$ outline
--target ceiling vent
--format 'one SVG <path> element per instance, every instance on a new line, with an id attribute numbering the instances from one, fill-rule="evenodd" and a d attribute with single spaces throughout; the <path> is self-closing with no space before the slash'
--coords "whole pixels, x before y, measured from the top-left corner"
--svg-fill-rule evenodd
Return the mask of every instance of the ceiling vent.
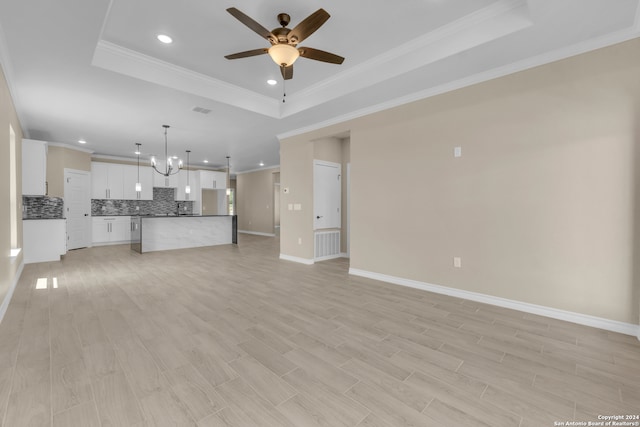
<path id="1" fill-rule="evenodd" d="M 204 114 L 208 114 L 212 111 L 209 109 L 208 109 L 201 107 L 200 107 L 197 106 L 192 108 L 192 111 Z"/>

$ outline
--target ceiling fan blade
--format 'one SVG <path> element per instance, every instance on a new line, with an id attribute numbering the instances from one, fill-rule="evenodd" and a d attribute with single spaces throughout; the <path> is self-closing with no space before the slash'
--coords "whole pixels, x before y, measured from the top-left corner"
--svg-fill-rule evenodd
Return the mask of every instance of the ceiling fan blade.
<path id="1" fill-rule="evenodd" d="M 246 26 L 252 30 L 265 39 L 269 40 L 271 36 L 271 32 L 250 17 L 234 7 L 232 7 L 227 9 L 227 13 L 228 12 Z"/>
<path id="2" fill-rule="evenodd" d="M 285 80 L 288 80 L 293 78 L 293 65 L 291 65 L 287 67 L 281 67 L 280 66 L 282 75 Z"/>
<path id="3" fill-rule="evenodd" d="M 310 15 L 296 26 L 288 35 L 288 40 L 294 45 L 301 42 L 312 34 L 324 24 L 330 17 L 329 13 L 323 9 L 319 9 Z"/>
<path id="4" fill-rule="evenodd" d="M 329 52 L 307 47 L 303 47 L 298 49 L 301 57 L 303 57 L 324 62 L 338 64 L 342 64 L 345 58 L 342 57 Z"/>
<path id="5" fill-rule="evenodd" d="M 268 48 L 259 48 L 261 49 L 256 49 L 247 51 L 239 52 L 234 54 L 226 55 L 225 58 L 230 60 L 255 56 L 265 54 L 268 52 Z"/>

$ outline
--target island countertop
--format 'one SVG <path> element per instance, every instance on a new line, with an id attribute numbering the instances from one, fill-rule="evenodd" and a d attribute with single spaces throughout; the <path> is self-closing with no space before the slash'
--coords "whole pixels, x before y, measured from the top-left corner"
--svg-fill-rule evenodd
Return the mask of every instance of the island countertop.
<path id="1" fill-rule="evenodd" d="M 237 243 L 237 215 L 164 215 L 160 216 L 152 215 L 131 216 L 131 248 L 140 253 L 163 250 L 179 249 Z"/>

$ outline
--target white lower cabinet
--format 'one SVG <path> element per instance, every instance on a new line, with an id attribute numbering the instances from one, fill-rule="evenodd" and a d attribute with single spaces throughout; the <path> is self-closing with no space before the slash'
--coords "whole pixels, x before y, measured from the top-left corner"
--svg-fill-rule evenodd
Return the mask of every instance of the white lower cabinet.
<path id="1" fill-rule="evenodd" d="M 126 243 L 131 241 L 131 216 L 110 216 L 108 217 L 92 217 L 92 243 L 96 245 L 116 243 Z"/>
<path id="2" fill-rule="evenodd" d="M 59 261 L 61 256 L 66 254 L 66 219 L 43 219 L 41 220 L 23 220 L 23 259 L 25 264 L 41 262 Z"/>

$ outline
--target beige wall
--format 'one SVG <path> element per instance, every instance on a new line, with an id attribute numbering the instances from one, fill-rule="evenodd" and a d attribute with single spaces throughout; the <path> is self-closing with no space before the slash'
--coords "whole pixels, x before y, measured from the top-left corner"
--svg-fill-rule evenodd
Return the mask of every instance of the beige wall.
<path id="1" fill-rule="evenodd" d="M 238 219 L 238 230 L 270 234 L 274 234 L 274 211 L 273 204 L 274 174 L 280 171 L 277 169 L 268 169 L 248 173 L 238 174 L 236 178 L 236 203 Z"/>
<path id="2" fill-rule="evenodd" d="M 0 67 L 0 307 L 5 300 L 11 286 L 17 280 L 18 269 L 22 262 L 22 252 L 12 263 L 9 256 L 11 247 L 10 174 L 10 143 L 9 130 L 11 125 L 15 134 L 16 145 L 17 187 L 16 213 L 17 220 L 17 236 L 18 246 L 22 248 L 22 222 L 21 207 L 22 180 L 21 151 L 22 131 L 5 77 Z"/>
<path id="3" fill-rule="evenodd" d="M 54 146 L 49 146 L 47 153 L 47 173 L 48 195 L 52 197 L 64 197 L 64 168 L 86 171 L 91 171 L 91 157 L 90 153 L 62 147 Z"/>
<path id="4" fill-rule="evenodd" d="M 350 130 L 351 180 L 351 268 L 364 270 L 636 324 L 639 318 L 638 273 L 638 208 L 639 180 L 637 108 L 640 92 L 640 41 L 636 40 L 607 48 L 288 139 L 281 142 L 282 187 L 293 186 L 291 197 L 311 197 L 309 142 Z M 281 253 L 304 258 L 312 258 L 311 241 L 297 246 L 296 237 L 312 233 L 310 213 L 283 215 Z M 453 157 L 454 146 L 462 146 L 463 156 L 457 159 Z M 453 268 L 453 256 L 462 257 L 462 268 Z M 388 203 L 380 203 L 380 195 L 388 195 Z"/>

